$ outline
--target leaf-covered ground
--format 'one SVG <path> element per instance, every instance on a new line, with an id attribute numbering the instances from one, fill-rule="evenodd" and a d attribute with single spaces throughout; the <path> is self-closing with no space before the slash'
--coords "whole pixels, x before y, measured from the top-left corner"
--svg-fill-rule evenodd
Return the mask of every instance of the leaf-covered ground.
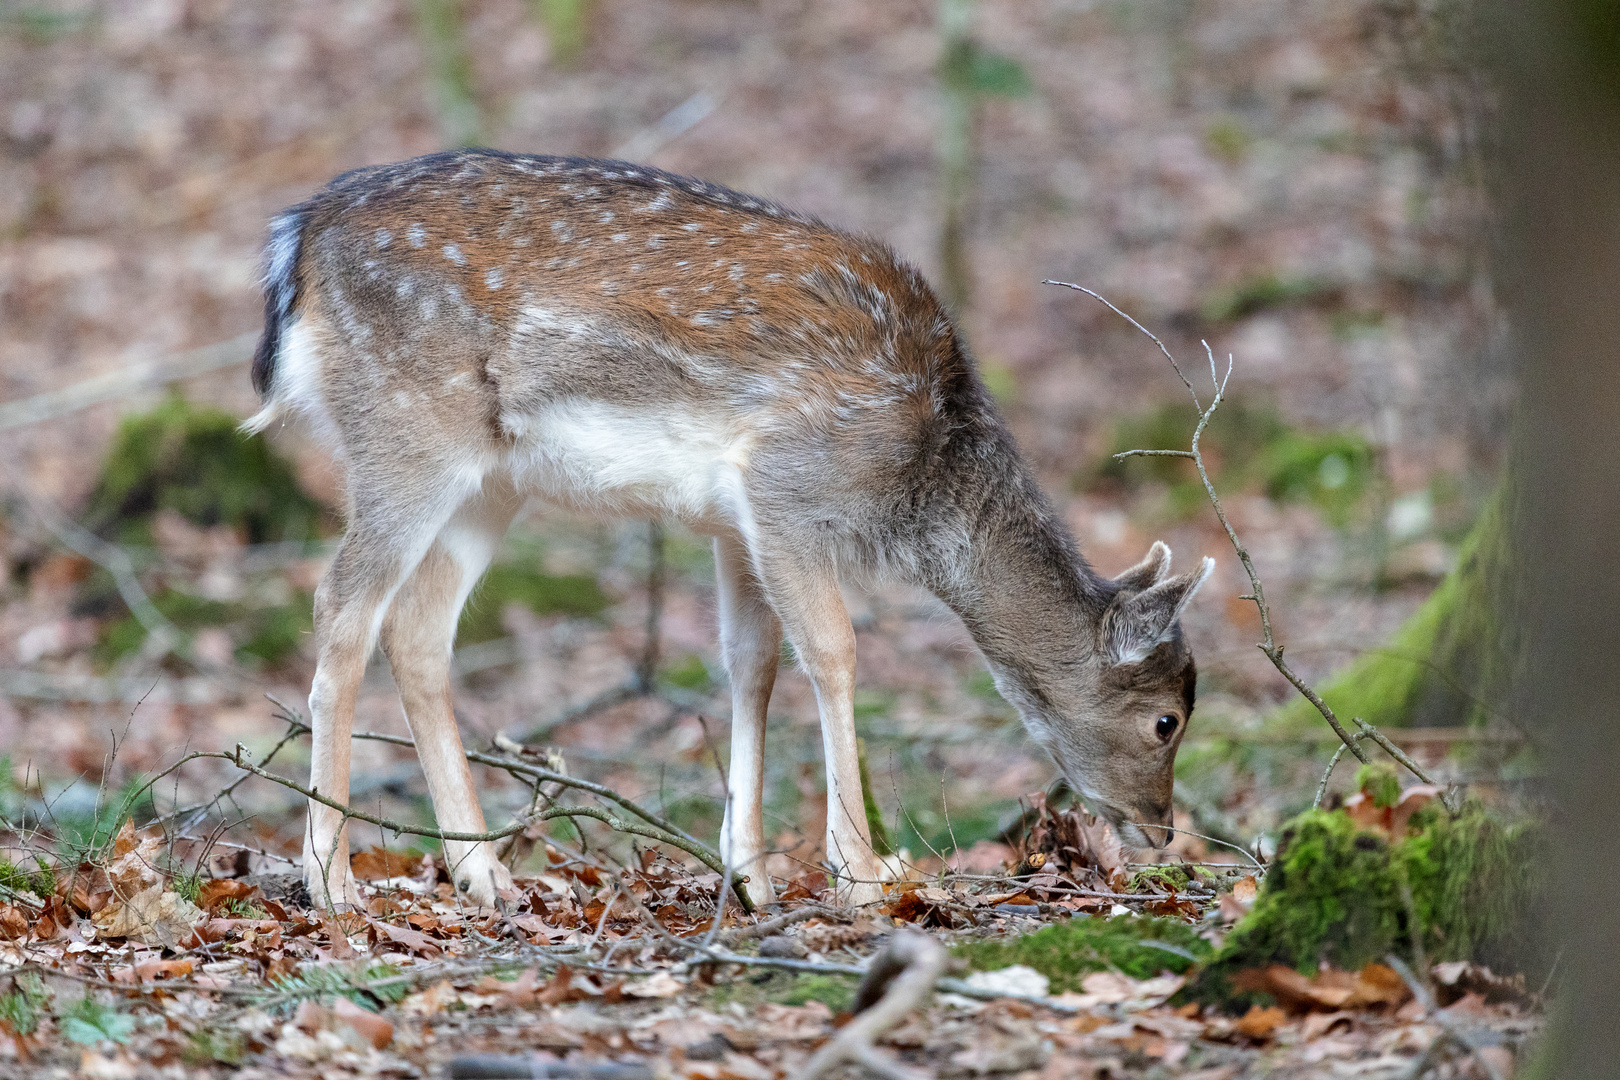
<path id="1" fill-rule="evenodd" d="M 1465 962 L 1438 965 L 1423 979 L 1374 963 L 1355 973 L 1324 969 L 1311 977 L 1278 965 L 1239 974 L 1244 991 L 1266 995 L 1243 1011 L 1179 1001 L 1176 994 L 1253 902 L 1262 867 L 1176 865 L 1130 876 L 1103 828 L 1077 812 L 1042 808 L 1015 862 L 999 874 L 942 873 L 892 882 L 884 904 L 863 911 L 840 908 L 819 872 L 784 882 L 774 909 L 746 916 L 731 902 L 714 925 L 721 880 L 648 846 L 628 864 L 546 843 L 544 874 L 519 879 L 496 909 L 470 907 L 455 894 L 432 855 L 372 848 L 352 857 L 366 904 L 346 913 L 310 910 L 302 884 L 289 874 L 200 878 L 177 868 L 160 831 L 138 832 L 127 820 L 106 846 L 77 865 L 42 858 L 31 869 L 10 864 L 0 916 L 5 985 L 0 1000 L 0 1053 L 8 1076 L 486 1076 L 544 1061 L 559 1075 L 607 1075 L 590 1068 L 618 1064 L 621 1076 L 794 1077 L 848 1019 L 861 969 L 902 927 L 937 935 L 954 956 L 932 999 L 880 1037 L 879 1050 L 927 1075 L 1076 1077 L 1413 1076 L 1425 1065 L 1449 1076 L 1508 1076 L 1539 1022 L 1526 984 Z"/>

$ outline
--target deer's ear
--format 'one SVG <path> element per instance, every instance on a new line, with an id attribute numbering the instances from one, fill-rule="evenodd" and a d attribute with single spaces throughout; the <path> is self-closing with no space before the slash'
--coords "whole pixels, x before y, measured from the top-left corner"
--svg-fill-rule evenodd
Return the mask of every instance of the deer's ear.
<path id="1" fill-rule="evenodd" d="M 1112 604 L 1104 616 L 1102 631 L 1104 648 L 1115 665 L 1139 663 L 1168 637 L 1181 613 L 1214 568 L 1214 560 L 1206 556 L 1196 570 L 1161 582 L 1133 595 L 1123 595 Z"/>
<path id="2" fill-rule="evenodd" d="M 1169 547 L 1161 541 L 1155 541 L 1143 561 L 1123 572 L 1114 579 L 1124 592 L 1140 592 L 1161 583 L 1169 576 L 1172 556 Z"/>

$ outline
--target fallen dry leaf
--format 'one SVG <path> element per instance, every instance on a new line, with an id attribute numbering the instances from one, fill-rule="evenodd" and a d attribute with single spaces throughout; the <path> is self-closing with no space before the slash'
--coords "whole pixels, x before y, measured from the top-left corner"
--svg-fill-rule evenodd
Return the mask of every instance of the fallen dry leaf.
<path id="1" fill-rule="evenodd" d="M 354 959 L 358 954 L 348 939 L 345 929 L 337 919 L 324 913 L 317 913 L 318 924 L 327 932 L 330 952 L 335 959 Z"/>
<path id="2" fill-rule="evenodd" d="M 1263 1008 L 1254 1004 L 1246 1014 L 1233 1024 L 1233 1028 L 1237 1033 L 1256 1041 L 1268 1041 L 1276 1029 L 1286 1021 L 1287 1015 L 1282 1008 L 1274 1006 Z"/>
<path id="3" fill-rule="evenodd" d="M 203 882 L 199 890 L 198 905 L 212 916 L 219 914 L 219 909 L 228 901 L 248 902 L 258 891 L 257 887 L 236 879 L 214 879 Z"/>
<path id="4" fill-rule="evenodd" d="M 378 937 L 402 946 L 414 953 L 431 958 L 440 955 L 444 949 L 434 939 L 424 932 L 406 927 L 396 926 L 381 920 L 373 920 L 368 924 Z"/>
<path id="5" fill-rule="evenodd" d="M 1258 893 L 1258 883 L 1254 875 L 1248 875 L 1235 882 L 1229 894 L 1238 902 L 1246 907 L 1253 905 Z"/>
<path id="6" fill-rule="evenodd" d="M 90 1080 L 134 1080 L 138 1073 L 136 1064 L 126 1051 L 120 1049 L 111 1056 L 105 1056 L 92 1049 L 86 1049 L 80 1056 L 79 1075 Z"/>
<path id="7" fill-rule="evenodd" d="M 1307 976 L 1281 964 L 1242 972 L 1233 977 L 1232 984 L 1236 990 L 1271 994 L 1281 1004 L 1295 1011 L 1350 1009 L 1401 1005 L 1411 994 L 1399 975 L 1384 965 L 1373 963 L 1354 973 L 1326 969 L 1313 976 Z"/>
<path id="8" fill-rule="evenodd" d="M 6 904 L 0 904 L 0 937 L 10 940 L 25 938 L 30 931 L 30 921 L 26 912 L 17 906 Z"/>
<path id="9" fill-rule="evenodd" d="M 164 842 L 161 836 L 136 834 L 132 820 L 126 820 L 114 840 L 112 851 L 112 860 L 107 867 L 106 874 L 115 898 L 127 900 L 150 889 L 161 882 L 162 874 L 157 863 L 162 854 Z"/>
<path id="10" fill-rule="evenodd" d="M 386 1048 L 393 1039 L 393 1025 L 385 1019 L 355 1004 L 348 999 L 340 996 L 334 1000 L 332 1011 L 337 1022 L 355 1030 L 374 1048 L 380 1050 Z"/>
<path id="11" fill-rule="evenodd" d="M 1434 964 L 1432 969 L 1441 1005 L 1448 1005 L 1470 992 L 1479 994 L 1489 1003 L 1528 1001 L 1529 995 L 1523 975 L 1502 976 L 1496 974 L 1488 967 L 1463 961 Z"/>
<path id="12" fill-rule="evenodd" d="M 146 944 L 175 950 L 207 916 L 200 908 L 158 883 L 125 900 L 115 901 L 92 917 L 99 936 L 105 938 L 133 938 Z"/>
<path id="13" fill-rule="evenodd" d="M 187 976 L 193 972 L 194 966 L 192 960 L 153 960 L 113 970 L 113 979 L 118 982 L 141 983 L 165 978 Z"/>
<path id="14" fill-rule="evenodd" d="M 1417 784 L 1405 789 L 1391 814 L 1390 826 L 1392 835 L 1401 836 L 1406 834 L 1411 817 L 1417 811 L 1443 795 L 1443 789 L 1437 785 Z"/>
<path id="15" fill-rule="evenodd" d="M 355 853 L 350 858 L 351 871 L 357 879 L 372 881 L 403 877 L 414 877 L 421 868 L 423 861 L 422 854 L 411 852 L 396 852 L 374 847 L 369 850 Z"/>
<path id="16" fill-rule="evenodd" d="M 457 1000 L 457 993 L 449 980 L 442 980 L 428 988 L 408 996 L 400 1002 L 399 1009 L 407 1015 L 420 1016 L 435 1015 Z"/>
<path id="17" fill-rule="evenodd" d="M 625 996 L 644 998 L 665 998 L 677 995 L 686 987 L 666 971 L 658 971 L 649 978 L 627 984 L 624 990 Z"/>
<path id="18" fill-rule="evenodd" d="M 393 1025 L 385 1019 L 355 1004 L 347 998 L 338 996 L 329 1008 L 307 999 L 299 1005 L 294 1017 L 293 1026 L 319 1039 L 321 1032 L 329 1032 L 337 1036 L 341 1045 L 353 1049 L 371 1048 L 380 1050 L 386 1048 L 393 1040 Z"/>

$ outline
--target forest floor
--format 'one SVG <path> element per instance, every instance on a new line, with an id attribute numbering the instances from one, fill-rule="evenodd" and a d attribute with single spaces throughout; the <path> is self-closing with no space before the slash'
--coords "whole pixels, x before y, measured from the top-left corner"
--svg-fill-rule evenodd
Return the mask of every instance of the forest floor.
<path id="1" fill-rule="evenodd" d="M 1158 859 L 1212 863 L 1219 880 L 1159 912 L 1215 939 L 1243 905 L 1230 891 L 1274 851 L 1276 826 L 1309 803 L 1333 747 L 1331 731 L 1267 721 L 1290 689 L 1254 649 L 1260 627 L 1226 538 L 1183 471 L 1113 469 L 1110 451 L 1186 439 L 1179 385 L 1149 342 L 1049 277 L 1095 285 L 1190 357 L 1202 338 L 1236 358 L 1233 405 L 1209 433 L 1226 507 L 1264 575 L 1290 659 L 1313 680 L 1378 644 L 1415 609 L 1453 560 L 1502 451 L 1506 392 L 1469 131 L 1427 28 L 1400 4 L 1237 0 L 1192 4 L 984 0 L 975 26 L 984 46 L 1022 64 L 1034 93 L 985 104 L 969 245 L 976 289 L 962 321 L 1012 427 L 1096 568 L 1117 574 L 1164 537 L 1181 567 L 1213 554 L 1219 569 L 1184 621 L 1200 667 L 1198 708 L 1178 763 L 1176 844 Z M 431 842 L 368 875 L 366 911 L 334 920 L 301 906 L 294 888 L 303 799 L 257 777 L 214 800 L 242 774 L 222 758 L 196 758 L 138 799 L 138 787 L 191 752 L 245 748 L 261 763 L 288 731 L 266 694 L 301 709 L 312 672 L 308 599 L 334 545 L 330 515 L 309 539 L 260 538 L 159 513 L 120 543 L 140 587 L 188 638 L 190 660 L 164 652 L 132 615 L 109 572 L 64 539 L 106 474 L 116 425 L 178 392 L 239 418 L 254 409 L 243 346 L 237 367 L 135 389 L 41 423 L 0 425 L 0 753 L 8 856 L 21 873 L 94 855 L 82 897 L 10 878 L 1 934 L 4 1075 L 270 1075 L 429 1074 L 457 1054 L 531 1052 L 711 1077 L 790 1075 L 837 1030 L 855 975 L 761 967 L 749 917 L 728 909 L 708 953 L 670 939 L 707 938 L 718 882 L 588 822 L 538 836 L 504 912 L 468 910 L 437 877 Z M 938 277 L 938 39 L 931 5 L 663 0 L 593 7 L 585 47 L 568 58 L 522 0 L 465 0 L 460 28 L 426 30 L 417 7 L 360 1 L 241 5 L 67 3 L 0 10 L 0 398 L 25 403 L 256 331 L 260 304 L 254 277 L 265 220 L 342 169 L 441 148 L 455 91 L 471 101 L 483 141 L 515 150 L 633 157 L 763 194 L 883 238 Z M 586 523 L 537 506 L 524 513 L 464 625 L 456 656 L 456 709 L 469 750 L 496 753 L 503 735 L 645 806 L 705 843 L 718 834 L 728 699 L 717 655 L 711 558 L 703 540 L 672 531 L 651 662 L 648 527 Z M 1076 898 L 1071 886 L 1116 893 L 1144 866 L 1057 888 L 1029 875 L 1022 822 L 1052 781 L 956 619 L 933 596 L 882 584 L 847 592 L 859 650 L 857 717 L 902 885 L 880 911 L 830 910 L 783 929 L 780 963 L 855 967 L 904 922 L 955 944 L 1165 904 L 1135 892 Z M 1166 1004 L 1178 976 L 1103 970 L 1056 1002 L 942 996 L 888 1035 L 884 1050 L 938 1075 L 1291 1076 L 1507 1075 L 1535 1011 L 1436 978 L 1434 1008 L 1396 997 L 1334 1010 L 1332 988 L 1250 1020 Z M 799 883 L 783 911 L 835 903 L 817 879 L 826 809 L 812 690 L 785 661 L 772 703 L 767 783 L 775 879 Z M 130 878 L 205 911 L 175 948 L 99 931 L 120 824 L 209 807 L 163 821 L 161 857 L 136 840 Z M 1517 800 L 1528 776 L 1514 736 L 1443 728 L 1394 733 L 1425 767 L 1491 801 Z M 356 742 L 354 804 L 381 818 L 432 821 L 412 748 L 371 738 Z M 273 438 L 317 504 L 342 505 L 341 477 L 314 441 L 291 429 Z M 357 731 L 406 735 L 387 665 L 377 661 L 360 697 Z M 489 820 L 503 823 L 529 806 L 532 788 L 501 769 L 477 767 Z M 582 712 L 650 666 L 658 692 Z M 295 737 L 272 760 L 283 776 L 307 770 L 307 744 Z M 402 841 L 356 822 L 356 849 Z M 441 60 L 464 50 L 466 85 Z"/>

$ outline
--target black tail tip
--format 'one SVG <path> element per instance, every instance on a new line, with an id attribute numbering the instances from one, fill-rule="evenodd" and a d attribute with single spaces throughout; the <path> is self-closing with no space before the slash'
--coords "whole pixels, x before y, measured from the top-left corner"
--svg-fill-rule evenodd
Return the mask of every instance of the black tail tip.
<path id="1" fill-rule="evenodd" d="M 271 314 L 267 319 L 265 328 L 254 354 L 251 371 L 251 379 L 254 389 L 262 398 L 268 395 L 273 379 L 279 340 L 280 320 Z"/>

